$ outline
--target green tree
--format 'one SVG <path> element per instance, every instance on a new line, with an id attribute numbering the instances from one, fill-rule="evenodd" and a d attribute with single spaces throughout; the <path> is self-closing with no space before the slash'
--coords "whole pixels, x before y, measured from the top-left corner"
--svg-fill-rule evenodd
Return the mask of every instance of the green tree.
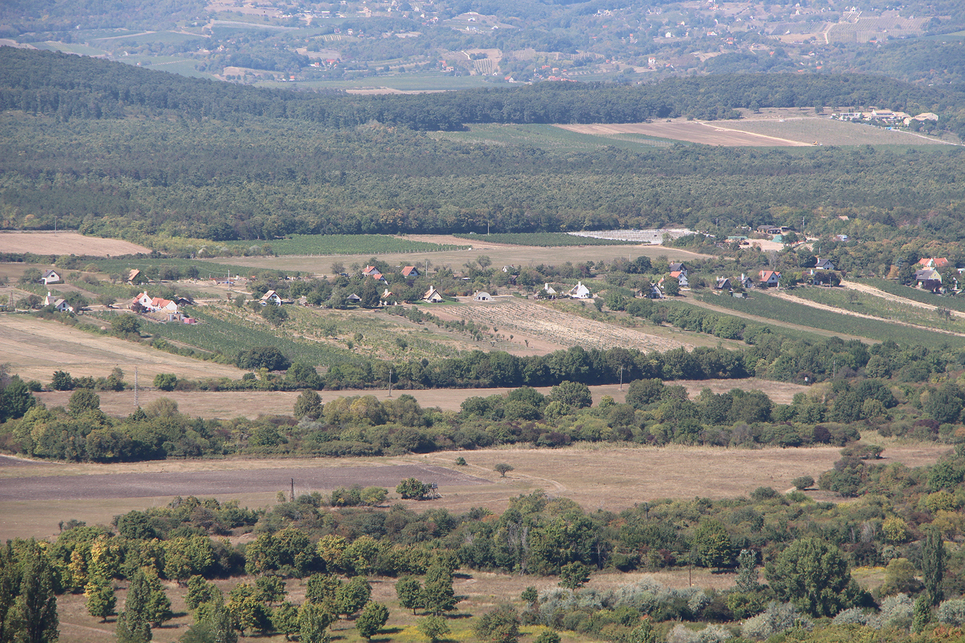
<path id="1" fill-rule="evenodd" d="M 427 613 L 438 615 L 444 612 L 454 610 L 457 602 L 454 592 L 452 570 L 439 560 L 430 566 L 426 573 L 424 586 L 422 591 L 424 600 L 424 608 Z"/>
<path id="2" fill-rule="evenodd" d="M 195 616 L 196 623 L 201 624 L 210 634 L 210 641 L 217 643 L 237 643 L 236 624 L 224 602 L 223 594 L 215 587 L 210 601 L 200 604 Z"/>
<path id="3" fill-rule="evenodd" d="M 519 636 L 520 617 L 515 607 L 508 604 L 503 604 L 486 614 L 477 621 L 474 630 L 479 639 L 496 643 L 517 643 Z"/>
<path id="4" fill-rule="evenodd" d="M 847 563 L 837 548 L 817 538 L 804 538 L 793 543 L 779 555 L 776 561 L 766 566 L 766 577 L 779 599 L 793 603 L 802 611 L 816 617 L 831 616 L 856 604 L 860 592 L 849 572 Z"/>
<path id="5" fill-rule="evenodd" d="M 514 470 L 513 466 L 506 463 L 498 463 L 494 466 L 494 470 L 499 473 L 500 473 L 501 477 L 505 477 L 506 473 Z"/>
<path id="6" fill-rule="evenodd" d="M 175 374 L 167 373 L 158 373 L 153 380 L 154 387 L 163 391 L 173 391 L 177 385 L 178 379 Z"/>
<path id="7" fill-rule="evenodd" d="M 91 390 L 86 388 L 76 390 L 71 396 L 68 403 L 68 410 L 71 415 L 77 417 L 89 411 L 96 411 L 100 409 L 100 399 L 98 395 Z"/>
<path id="8" fill-rule="evenodd" d="M 306 586 L 306 597 L 307 601 L 320 606 L 334 615 L 337 611 L 337 598 L 338 592 L 342 585 L 342 581 L 338 577 L 333 574 L 314 574 L 308 580 Z"/>
<path id="9" fill-rule="evenodd" d="M 418 620 L 416 627 L 423 635 L 429 643 L 437 643 L 443 640 L 451 631 L 447 621 L 444 617 L 432 615 L 428 615 Z"/>
<path id="10" fill-rule="evenodd" d="M 201 604 L 211 602 L 214 598 L 215 593 L 220 594 L 220 590 L 212 583 L 208 581 L 201 575 L 193 575 L 188 579 L 187 586 L 188 591 L 185 600 L 188 608 L 193 610 L 198 608 Z"/>
<path id="11" fill-rule="evenodd" d="M 302 392 L 297 399 L 293 411 L 295 418 L 300 419 L 318 420 L 321 416 L 323 411 L 322 397 L 314 390 L 309 389 Z"/>
<path id="12" fill-rule="evenodd" d="M 291 636 L 299 634 L 298 608 L 292 603 L 285 601 L 272 611 L 271 621 L 274 629 L 284 635 L 286 640 L 291 640 Z"/>
<path id="13" fill-rule="evenodd" d="M 54 592 L 54 572 L 46 553 L 33 541 L 29 541 L 20 553 L 19 566 L 20 570 L 19 591 L 8 609 L 6 621 L 3 625 L 3 634 L 18 643 L 54 643 L 59 637 L 59 623 L 56 598 Z M 15 559 L 11 556 L 5 562 L 12 565 Z M 5 600 L 11 600 L 9 594 Z"/>
<path id="14" fill-rule="evenodd" d="M 365 578 L 361 577 L 355 577 L 338 589 L 336 595 L 337 613 L 343 614 L 347 617 L 357 612 L 363 608 L 369 600 L 371 596 L 371 586 Z"/>
<path id="15" fill-rule="evenodd" d="M 535 638 L 533 643 L 561 643 L 561 639 L 559 635 L 555 632 L 551 630 L 544 630 Z"/>
<path id="16" fill-rule="evenodd" d="M 592 402 L 592 395 L 587 385 L 582 383 L 570 381 L 564 381 L 552 388 L 549 396 L 550 400 L 562 403 L 576 409 L 585 408 L 591 406 Z"/>
<path id="17" fill-rule="evenodd" d="M 102 622 L 106 622 L 107 617 L 114 613 L 114 609 L 116 605 L 116 597 L 113 583 L 108 579 L 102 576 L 98 575 L 89 580 L 84 589 L 84 594 L 86 598 L 86 607 L 90 615 L 101 618 Z"/>
<path id="18" fill-rule="evenodd" d="M 405 577 L 396 582 L 395 587 L 400 606 L 406 609 L 411 609 L 414 616 L 417 609 L 424 607 L 425 601 L 421 585 L 418 579 L 413 577 Z"/>
<path id="19" fill-rule="evenodd" d="M 241 583 L 233 588 L 229 593 L 229 599 L 226 606 L 237 628 L 243 633 L 247 631 L 257 630 L 263 632 L 270 631 L 271 626 L 270 619 L 270 611 L 265 604 L 257 599 L 255 587 L 247 583 Z"/>
<path id="20" fill-rule="evenodd" d="M 589 567 L 582 563 L 578 562 L 572 562 L 562 566 L 559 574 L 560 578 L 559 585 L 564 588 L 574 590 L 579 588 L 589 581 Z"/>
<path id="21" fill-rule="evenodd" d="M 124 608 L 120 613 L 117 620 L 116 636 L 119 643 L 143 643 L 152 640 L 150 610 L 152 588 L 146 572 L 142 569 L 138 569 L 129 580 L 128 591 L 125 601 Z"/>
<path id="22" fill-rule="evenodd" d="M 295 362 L 288 369 L 285 377 L 286 381 L 298 386 L 307 387 L 311 389 L 317 389 L 322 387 L 323 383 L 315 367 L 305 363 Z"/>
<path id="23" fill-rule="evenodd" d="M 27 384 L 21 380 L 20 376 L 13 376 L 7 384 L 0 392 L 0 422 L 13 418 L 14 419 L 22 417 L 36 404 L 36 400 L 32 394 Z"/>
<path id="24" fill-rule="evenodd" d="M 360 636 L 367 640 L 369 640 L 381 630 L 389 619 L 389 612 L 386 606 L 380 603 L 374 602 L 368 602 L 362 610 L 356 620 L 356 628 Z"/>
<path id="25" fill-rule="evenodd" d="M 326 630 L 335 619 L 334 615 L 319 605 L 306 601 L 299 609 L 298 619 L 300 643 L 321 643 L 328 640 Z"/>
<path id="26" fill-rule="evenodd" d="M 111 322 L 111 330 L 113 334 L 122 337 L 129 335 L 140 335 L 141 322 L 136 314 L 125 314 L 116 315 Z"/>
<path id="27" fill-rule="evenodd" d="M 714 567 L 718 569 L 733 566 L 735 552 L 730 536 L 722 524 L 718 521 L 710 520 L 702 523 L 695 532 L 693 540 L 694 551 L 699 562 L 706 567 Z"/>
<path id="28" fill-rule="evenodd" d="M 630 632 L 628 639 L 628 643 L 656 643 L 656 633 L 654 629 L 652 620 L 649 616 L 645 616 L 638 626 Z"/>
<path id="29" fill-rule="evenodd" d="M 922 549 L 922 560 L 921 564 L 925 589 L 932 606 L 936 605 L 943 600 L 943 584 L 947 555 L 941 534 L 936 528 L 927 529 L 927 534 Z"/>
<path id="30" fill-rule="evenodd" d="M 736 582 L 737 592 L 746 593 L 758 590 L 760 586 L 758 580 L 757 559 L 757 555 L 755 551 L 743 548 L 738 556 L 738 570 Z"/>
<path id="31" fill-rule="evenodd" d="M 286 591 L 286 584 L 279 576 L 263 576 L 256 579 L 256 599 L 269 605 L 284 598 Z"/>
<path id="32" fill-rule="evenodd" d="M 269 323 L 274 326 L 279 326 L 288 319 L 288 312 L 283 306 L 269 304 L 261 307 L 261 316 Z"/>
<path id="33" fill-rule="evenodd" d="M 408 478 L 401 481 L 396 488 L 396 492 L 404 499 L 414 499 L 421 500 L 425 498 L 431 489 L 430 485 L 422 482 L 415 478 Z"/>
<path id="34" fill-rule="evenodd" d="M 680 293 L 680 283 L 678 278 L 674 277 L 668 277 L 664 279 L 663 288 L 664 293 L 669 296 L 678 296 Z"/>
<path id="35" fill-rule="evenodd" d="M 627 392 L 626 402 L 635 408 L 640 409 L 660 401 L 666 388 L 662 380 L 654 378 L 652 379 L 644 379 L 632 381 L 629 386 Z"/>

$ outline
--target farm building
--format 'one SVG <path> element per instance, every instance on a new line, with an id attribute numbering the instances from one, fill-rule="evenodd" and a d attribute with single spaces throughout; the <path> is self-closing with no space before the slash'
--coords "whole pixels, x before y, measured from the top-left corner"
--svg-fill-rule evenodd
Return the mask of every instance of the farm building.
<path id="1" fill-rule="evenodd" d="M 934 292 L 938 291 L 942 286 L 942 278 L 938 271 L 931 268 L 924 268 L 916 271 L 915 276 L 917 287 Z"/>
<path id="2" fill-rule="evenodd" d="M 45 272 L 42 277 L 42 282 L 47 285 L 54 283 L 58 283 L 62 281 L 62 277 L 56 270 L 50 269 Z"/>
<path id="3" fill-rule="evenodd" d="M 52 306 L 59 312 L 73 312 L 74 310 L 66 300 L 62 298 L 53 296 L 49 291 L 44 301 L 44 306 Z"/>
<path id="4" fill-rule="evenodd" d="M 761 287 L 776 287 L 779 285 L 780 273 L 775 271 L 761 270 L 759 273 L 759 279 Z"/>
<path id="5" fill-rule="evenodd" d="M 492 296 L 488 292 L 484 291 L 478 291 L 473 297 L 473 301 L 492 301 Z"/>
<path id="6" fill-rule="evenodd" d="M 438 303 L 443 301 L 443 298 L 440 294 L 434 287 L 430 287 L 430 289 L 423 295 L 422 300 L 427 302 L 434 303 Z"/>
<path id="7" fill-rule="evenodd" d="M 587 287 L 582 284 L 582 282 L 577 282 L 579 283 L 568 292 L 568 296 L 575 299 L 587 299 L 592 298 L 592 295 Z"/>
<path id="8" fill-rule="evenodd" d="M 262 306 L 268 305 L 270 303 L 279 306 L 282 304 L 282 301 L 278 295 L 275 290 L 268 290 L 262 297 L 260 301 Z"/>
<path id="9" fill-rule="evenodd" d="M 138 307 L 145 312 L 155 312 L 178 313 L 178 305 L 173 301 L 157 297 L 150 297 L 145 290 L 133 300 L 131 308 L 137 310 Z"/>

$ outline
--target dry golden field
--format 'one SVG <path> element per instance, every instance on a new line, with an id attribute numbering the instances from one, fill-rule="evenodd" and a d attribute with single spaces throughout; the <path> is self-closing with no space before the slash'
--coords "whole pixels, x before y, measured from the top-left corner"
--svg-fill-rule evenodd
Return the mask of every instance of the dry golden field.
<path id="1" fill-rule="evenodd" d="M 0 320 L 0 363 L 7 364 L 11 372 L 25 379 L 36 379 L 42 382 L 49 382 L 54 371 L 63 370 L 75 376 L 107 376 L 113 367 L 119 367 L 124 371 L 126 380 L 133 381 L 136 366 L 141 384 L 149 384 L 157 373 L 174 373 L 186 378 L 219 377 L 241 378 L 243 372 L 235 367 L 187 358 L 156 350 L 148 346 L 112 337 L 90 334 L 54 321 L 42 320 L 20 315 L 1 315 Z"/>
<path id="2" fill-rule="evenodd" d="M 122 240 L 85 236 L 75 232 L 19 232 L 5 231 L 0 234 L 0 252 L 11 253 L 29 253 L 45 255 L 64 255 L 117 256 L 152 252 L 148 248 Z"/>

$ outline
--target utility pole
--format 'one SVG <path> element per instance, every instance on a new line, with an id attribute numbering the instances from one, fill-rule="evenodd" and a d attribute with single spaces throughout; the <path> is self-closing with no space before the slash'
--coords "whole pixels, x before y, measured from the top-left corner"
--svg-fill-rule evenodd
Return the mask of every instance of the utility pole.
<path id="1" fill-rule="evenodd" d="M 291 481 L 290 500 L 290 502 L 294 502 L 295 497 L 294 492 L 294 480 L 292 477 Z"/>
<path id="2" fill-rule="evenodd" d="M 622 364 L 620 367 L 620 386 L 619 390 L 622 391 L 623 389 L 623 377 L 624 367 Z"/>
<path id="3" fill-rule="evenodd" d="M 388 397 L 392 398 L 392 385 L 393 371 L 394 370 L 390 369 L 388 381 Z"/>
<path id="4" fill-rule="evenodd" d="M 135 408 L 139 408 L 138 397 L 138 369 L 136 365 L 134 371 L 135 371 L 134 392 L 134 396 Z"/>

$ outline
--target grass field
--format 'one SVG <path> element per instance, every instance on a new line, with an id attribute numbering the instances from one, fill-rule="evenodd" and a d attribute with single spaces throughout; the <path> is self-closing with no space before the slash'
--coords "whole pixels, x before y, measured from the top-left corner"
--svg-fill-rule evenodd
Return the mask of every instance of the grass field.
<path id="1" fill-rule="evenodd" d="M 965 299 L 956 297 L 940 296 L 912 287 L 901 285 L 893 281 L 875 278 L 854 279 L 854 282 L 867 285 L 892 295 L 927 305 L 947 308 L 956 311 L 965 313 Z"/>
<path id="2" fill-rule="evenodd" d="M 293 235 L 287 238 L 273 240 L 264 244 L 270 246 L 274 253 L 280 255 L 344 255 L 363 254 L 378 255 L 390 253 L 436 252 L 446 250 L 453 250 L 465 248 L 469 244 L 454 244 L 444 245 L 388 235 Z M 250 241 L 227 241 L 224 245 L 244 248 L 249 246 L 262 244 Z"/>
<path id="3" fill-rule="evenodd" d="M 844 335 L 861 337 L 873 341 L 892 340 L 901 343 L 920 344 L 931 348 L 950 347 L 957 348 L 965 346 L 965 338 L 910 327 L 823 310 L 758 292 L 753 294 L 747 299 L 739 299 L 702 295 L 700 299 L 719 307 L 741 312 L 747 312 L 759 317 L 778 322 L 810 327 Z"/>
<path id="4" fill-rule="evenodd" d="M 776 118 L 753 118 L 721 121 L 689 121 L 680 119 L 664 122 L 620 124 L 564 125 L 556 126 L 578 134 L 597 137 L 607 140 L 625 140 L 629 137 L 644 137 L 655 140 L 684 142 L 731 147 L 753 146 L 806 147 L 817 145 L 832 146 L 875 145 L 902 145 L 909 146 L 946 144 L 939 139 L 855 123 L 833 120 L 828 117 L 802 116 L 784 117 L 779 113 Z"/>
<path id="5" fill-rule="evenodd" d="M 637 242 L 570 235 L 566 233 L 498 233 L 485 235 L 485 241 L 490 243 L 542 247 L 595 246 L 620 245 L 640 245 Z M 452 236 L 470 240 L 474 240 L 478 235 L 463 234 L 459 233 Z"/>
<path id="6" fill-rule="evenodd" d="M 652 147 L 668 147 L 679 142 L 668 138 L 640 135 L 617 135 L 610 137 L 604 137 L 551 125 L 532 124 L 528 125 L 502 124 L 471 124 L 465 132 L 440 132 L 430 133 L 434 137 L 469 143 L 504 144 L 524 144 L 542 148 L 577 152 L 597 149 L 606 146 L 613 146 L 631 150 L 640 150 L 641 146 Z"/>
<path id="7" fill-rule="evenodd" d="M 862 292 L 857 293 L 857 296 L 843 289 L 808 288 L 794 290 L 792 296 L 850 312 L 903 323 L 965 334 L 965 320 L 956 315 L 943 319 L 935 311 L 920 305 L 916 301 L 904 302 L 897 298 L 885 298 Z"/>

